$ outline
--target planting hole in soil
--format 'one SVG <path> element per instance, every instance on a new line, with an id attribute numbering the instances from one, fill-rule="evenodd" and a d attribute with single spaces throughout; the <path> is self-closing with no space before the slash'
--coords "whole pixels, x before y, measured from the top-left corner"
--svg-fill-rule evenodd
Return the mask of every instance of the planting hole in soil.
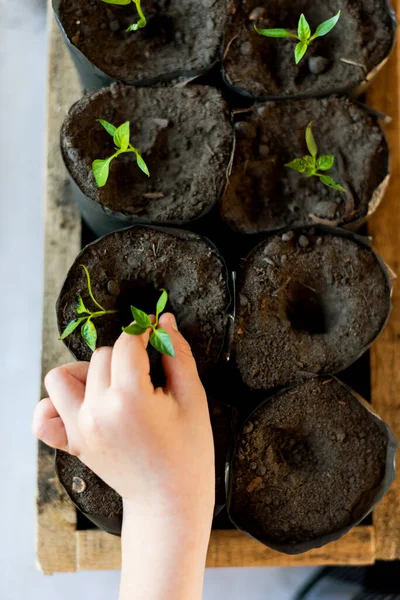
<path id="1" fill-rule="evenodd" d="M 203 86 L 195 86 L 188 88 L 154 88 L 138 89 L 115 84 L 110 87 L 84 97 L 71 108 L 61 130 L 61 145 L 64 161 L 81 194 L 78 198 L 84 217 L 99 235 L 140 221 L 179 224 L 199 218 L 211 209 L 218 199 L 226 182 L 226 172 L 232 152 L 233 130 L 227 107 L 219 91 Z M 122 153 L 111 161 L 107 180 L 100 188 L 96 182 L 93 173 L 93 161 L 108 159 L 116 153 L 113 137 L 98 120 L 106 121 L 116 127 L 130 121 L 130 141 L 139 151 L 149 171 L 148 177 L 139 166 L 137 154 L 131 151 Z M 96 228 L 96 218 L 102 219 Z"/>
<path id="2" fill-rule="evenodd" d="M 339 372 L 347 367 L 363 354 L 385 326 L 391 309 L 391 284 L 389 275 L 382 261 L 362 238 L 351 233 L 331 228 L 311 227 L 272 236 L 255 248 L 246 259 L 239 274 L 237 318 L 235 323 L 234 352 L 238 369 L 245 384 L 253 389 L 266 389 L 288 384 L 308 375 Z"/>
<path id="3" fill-rule="evenodd" d="M 362 223 L 377 207 L 386 189 L 389 177 L 389 150 L 385 136 L 375 116 L 371 115 L 368 110 L 344 97 L 332 97 L 325 99 L 300 100 L 281 103 L 270 102 L 253 110 L 243 120 L 236 123 L 236 148 L 232 171 L 220 205 L 221 215 L 235 231 L 248 234 L 272 231 L 286 227 L 300 226 L 316 223 L 355 227 Z M 317 159 L 329 159 L 327 170 L 319 169 L 321 177 L 299 172 L 289 166 L 293 161 L 311 156 L 306 141 L 307 128 L 311 122 L 317 149 Z M 343 188 L 344 192 L 324 183 L 326 175 Z"/>
<path id="4" fill-rule="evenodd" d="M 304 552 L 339 538 L 366 516 L 389 488 L 394 478 L 394 461 L 396 443 L 389 427 L 377 417 L 346 387 L 333 377 L 311 379 L 266 401 L 248 419 L 238 437 L 232 465 L 228 503 L 229 514 L 236 526 L 272 548 L 291 554 Z"/>
<path id="5" fill-rule="evenodd" d="M 121 497 L 76 457 L 61 451 L 56 452 L 56 468 L 59 479 L 71 499 L 76 505 L 94 524 L 108 532 L 120 536 L 121 530 L 123 509 Z M 214 515 L 216 516 L 226 504 L 225 479 L 225 470 L 232 443 L 231 412 L 229 408 L 218 403 L 211 398 L 209 402 L 209 407 L 215 447 L 216 493 Z"/>
<path id="6" fill-rule="evenodd" d="M 87 246 L 76 259 L 69 272 L 60 294 L 57 306 L 58 321 L 60 332 L 75 318 L 79 295 L 89 306 L 86 277 L 81 265 L 85 265 L 90 275 L 93 293 L 96 301 L 108 310 L 118 311 L 97 318 L 95 324 L 97 331 L 97 346 L 112 346 L 121 333 L 121 327 L 127 327 L 132 321 L 131 305 L 153 315 L 162 289 L 167 290 L 169 296 L 167 310 L 171 310 L 176 316 L 179 328 L 191 345 L 201 375 L 205 375 L 218 360 L 224 342 L 227 313 L 230 300 L 226 268 L 216 249 L 210 243 L 199 236 L 184 231 L 162 230 L 143 227 L 132 227 L 106 236 Z M 90 360 L 92 352 L 83 339 L 78 328 L 63 340 L 77 360 Z M 159 367 L 161 358 L 158 354 L 154 358 Z"/>
<path id="7" fill-rule="evenodd" d="M 138 21 L 138 13 L 134 2 L 122 6 L 104 3 L 100 0 L 59 0 L 53 3 L 58 13 L 60 22 L 70 42 L 83 54 L 93 67 L 99 69 L 110 78 L 135 84 L 153 83 L 161 79 L 169 79 L 181 75 L 190 76 L 203 74 L 217 62 L 224 32 L 231 17 L 230 11 L 233 4 L 230 0 L 199 1 L 189 0 L 182 2 L 178 0 L 142 0 L 141 5 L 146 21 L 146 26 L 134 31 L 126 31 L 130 26 Z"/>
<path id="8" fill-rule="evenodd" d="M 338 0 L 326 0 L 319 2 L 304 0 L 294 3 L 289 0 L 262 0 L 241 0 L 225 39 L 224 72 L 227 82 L 243 93 L 260 99 L 317 96 L 340 92 L 355 88 L 372 77 L 373 73 L 390 54 L 395 38 L 396 25 L 393 11 L 387 0 L 359 0 L 351 3 Z M 262 29 L 283 28 L 297 35 L 300 16 L 304 14 L 313 34 L 319 25 L 337 15 L 341 11 L 339 20 L 325 36 L 315 38 L 307 47 L 305 53 L 296 65 L 295 52 L 298 41 L 292 37 L 266 37 L 256 32 L 255 27 Z"/>

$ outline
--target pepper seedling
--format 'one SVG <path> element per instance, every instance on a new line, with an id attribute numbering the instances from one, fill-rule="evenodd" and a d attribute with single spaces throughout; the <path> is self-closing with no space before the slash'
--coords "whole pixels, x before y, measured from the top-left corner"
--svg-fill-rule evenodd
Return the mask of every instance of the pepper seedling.
<path id="1" fill-rule="evenodd" d="M 345 193 L 346 189 L 337 183 L 328 175 L 318 172 L 321 171 L 327 171 L 332 168 L 335 158 L 333 155 L 325 155 L 318 157 L 318 149 L 312 130 L 312 122 L 307 126 L 306 133 L 306 142 L 310 155 L 302 158 L 298 158 L 284 165 L 309 177 L 315 176 L 320 178 L 321 182 L 327 186 Z"/>
<path id="2" fill-rule="evenodd" d="M 147 25 L 147 21 L 141 7 L 141 0 L 102 0 L 103 2 L 115 5 L 130 5 L 131 1 L 135 4 L 138 13 L 139 19 L 136 23 L 129 26 L 126 31 L 136 31 L 141 28 L 143 28 Z"/>
<path id="3" fill-rule="evenodd" d="M 336 25 L 340 17 L 341 12 L 340 9 L 336 15 L 319 25 L 313 35 L 311 35 L 311 29 L 309 24 L 306 19 L 305 15 L 301 14 L 298 25 L 298 33 L 296 34 L 286 29 L 279 28 L 275 29 L 262 29 L 254 25 L 256 32 L 261 35 L 274 38 L 293 38 L 299 40 L 299 42 L 296 46 L 295 51 L 295 61 L 297 65 L 305 55 L 311 42 L 317 38 L 324 36 L 330 32 Z"/>
<path id="4" fill-rule="evenodd" d="M 107 182 L 109 174 L 110 165 L 113 159 L 124 153 L 135 153 L 138 167 L 148 176 L 150 176 L 149 171 L 145 162 L 143 159 L 139 150 L 131 145 L 130 140 L 130 125 L 129 120 L 118 127 L 118 128 L 103 119 L 99 119 L 97 120 L 113 138 L 116 152 L 109 158 L 104 160 L 100 159 L 93 160 L 92 169 L 96 183 L 99 188 L 103 187 Z"/>
<path id="5" fill-rule="evenodd" d="M 94 352 L 96 349 L 97 335 L 97 331 L 92 319 L 101 317 L 107 314 L 112 314 L 118 312 L 115 310 L 107 310 L 97 302 L 93 295 L 89 271 L 85 265 L 80 265 L 83 269 L 87 278 L 87 285 L 88 293 L 95 306 L 99 309 L 93 312 L 86 308 L 82 298 L 79 294 L 78 299 L 78 304 L 76 308 L 76 313 L 79 315 L 83 315 L 71 321 L 67 326 L 59 339 L 63 340 L 69 336 L 82 323 L 81 335 L 88 347 Z"/>
<path id="6" fill-rule="evenodd" d="M 121 329 L 126 333 L 132 335 L 140 335 L 144 333 L 149 329 L 152 330 L 149 341 L 154 348 L 161 353 L 175 358 L 175 353 L 171 339 L 169 335 L 165 330 L 158 328 L 160 315 L 165 309 L 168 299 L 168 294 L 166 290 L 162 288 L 162 293 L 156 305 L 156 322 L 153 324 L 148 314 L 132 306 L 131 305 L 131 310 L 135 323 L 127 327 Z"/>

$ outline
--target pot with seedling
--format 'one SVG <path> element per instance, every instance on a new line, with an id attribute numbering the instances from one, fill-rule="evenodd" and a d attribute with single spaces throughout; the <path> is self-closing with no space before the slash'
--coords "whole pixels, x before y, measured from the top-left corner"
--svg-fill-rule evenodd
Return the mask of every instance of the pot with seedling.
<path id="1" fill-rule="evenodd" d="M 378 120 L 368 107 L 355 103 L 343 96 L 333 96 L 328 98 L 287 101 L 283 103 L 269 102 L 250 109 L 248 113 L 239 113 L 240 120 L 236 124 L 236 148 L 229 179 L 220 203 L 221 217 L 237 232 L 248 234 L 276 231 L 282 228 L 303 226 L 315 223 L 357 229 L 376 210 L 387 188 L 390 170 L 388 145 Z"/>
<path id="2" fill-rule="evenodd" d="M 167 2 L 159 0 L 76 0 L 52 0 L 53 9 L 65 42 L 72 56 L 85 89 L 99 89 L 115 81 L 123 81 L 131 85 L 150 85 L 179 78 L 195 78 L 208 72 L 219 60 L 220 46 L 234 6 L 233 0 L 216 0 L 212 3 L 187 0 L 183 3 L 178 0 Z"/>
<path id="3" fill-rule="evenodd" d="M 245 422 L 238 434 L 229 476 L 228 510 L 230 518 L 236 527 L 273 549 L 289 554 L 299 554 L 339 539 L 368 515 L 389 489 L 395 478 L 395 458 L 397 443 L 389 427 L 375 414 L 367 403 L 334 377 L 321 377 L 307 380 L 263 402 Z"/>
<path id="4" fill-rule="evenodd" d="M 84 218 L 97 236 L 137 223 L 145 223 L 181 225 L 199 219 L 212 209 L 222 193 L 233 149 L 234 132 L 229 111 L 219 91 L 205 86 L 195 86 L 188 88 L 135 88 L 115 83 L 109 88 L 87 95 L 71 107 L 61 130 L 61 148 L 64 162 L 75 184 L 76 197 Z"/>
<path id="5" fill-rule="evenodd" d="M 230 305 L 230 294 L 227 270 L 218 252 L 212 244 L 200 236 L 184 231 L 145 227 L 133 227 L 107 235 L 84 248 L 70 269 L 57 301 L 57 316 L 61 338 L 77 360 L 89 360 L 94 349 L 103 345 L 112 346 L 123 330 L 129 335 L 138 335 L 150 328 L 149 351 L 152 378 L 155 385 L 164 385 L 160 360 L 162 353 L 174 356 L 174 348 L 168 334 L 159 327 L 159 316 L 165 310 L 170 310 L 175 314 L 179 328 L 191 345 L 201 377 L 206 380 L 217 363 L 224 344 L 227 316 Z M 122 499 L 76 458 L 64 453 L 57 453 L 57 468 L 60 479 L 70 496 L 80 509 L 98 525 L 113 533 L 119 533 L 122 515 Z M 227 432 L 230 424 L 226 413 L 212 410 L 219 450 L 224 453 L 225 443 L 229 446 L 229 434 L 221 435 L 221 428 Z M 220 474 L 217 492 L 217 508 L 221 508 L 221 483 L 224 477 Z M 220 470 L 224 461 L 220 456 L 217 460 Z M 150 313 L 155 315 L 154 322 L 150 317 Z M 89 332 L 86 323 L 91 323 Z"/>
<path id="6" fill-rule="evenodd" d="M 397 25 L 394 12 L 388 0 L 359 0 L 350 5 L 339 0 L 332 2 L 311 2 L 307 0 L 295 5 L 290 0 L 266 2 L 241 0 L 226 34 L 223 58 L 223 72 L 226 82 L 238 92 L 258 100 L 309 97 L 315 97 L 352 90 L 355 95 L 362 93 L 368 83 L 383 65 L 389 56 L 395 41 Z"/>
<path id="7" fill-rule="evenodd" d="M 237 295 L 239 300 L 236 312 L 235 330 L 232 349 L 235 363 L 244 384 L 252 390 L 264 390 L 288 385 L 308 376 L 339 373 L 354 363 L 378 337 L 386 325 L 390 314 L 392 286 L 391 276 L 383 261 L 371 248 L 368 240 L 346 230 L 320 226 L 313 226 L 271 235 L 253 249 L 238 271 Z"/>

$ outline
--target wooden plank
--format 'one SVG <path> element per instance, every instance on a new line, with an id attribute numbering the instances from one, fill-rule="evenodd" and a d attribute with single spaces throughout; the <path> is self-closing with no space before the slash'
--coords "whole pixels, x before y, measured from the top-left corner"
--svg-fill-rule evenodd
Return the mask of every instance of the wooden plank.
<path id="1" fill-rule="evenodd" d="M 42 349 L 42 373 L 43 377 L 51 368 L 71 360 L 68 352 L 62 343 L 57 341 L 58 337 L 54 304 L 68 269 L 80 249 L 81 239 L 81 222 L 79 212 L 72 200 L 69 181 L 64 167 L 59 149 L 59 131 L 65 115 L 71 104 L 81 96 L 82 92 L 72 63 L 55 24 L 49 1 L 49 36 L 50 44 L 48 101 L 46 190 L 44 215 L 45 221 L 44 309 Z M 57 571 L 75 571 L 75 545 L 76 511 L 57 481 L 54 471 L 54 452 L 40 443 L 38 455 L 37 526 L 37 557 L 39 566 L 45 574 L 50 574 Z M 42 395 L 46 392 L 42 388 Z"/>
<path id="2" fill-rule="evenodd" d="M 345 537 L 322 548 L 298 556 L 289 556 L 273 551 L 238 531 L 230 530 L 212 532 L 207 559 L 207 568 L 234 567 L 293 566 L 338 565 L 368 565 L 374 563 L 375 553 L 374 531 L 372 526 L 361 526 L 354 529 Z M 96 530 L 76 531 L 77 555 L 77 570 L 113 570 L 120 569 L 121 562 L 120 539 Z"/>
<path id="3" fill-rule="evenodd" d="M 382 205 L 371 220 L 369 230 L 373 238 L 373 244 L 393 270 L 400 275 L 400 175 L 400 106 L 399 101 L 400 79 L 400 44 L 398 43 L 390 60 L 374 82 L 368 93 L 368 102 L 375 108 L 392 117 L 392 122 L 385 127 L 391 150 L 391 167 L 392 175 L 390 185 Z M 373 405 L 382 418 L 389 423 L 398 439 L 400 439 L 400 288 L 397 280 L 394 284 L 394 310 L 386 330 L 371 350 L 371 389 Z M 391 560 L 400 559 L 400 475 L 398 472 L 397 480 L 387 495 L 374 511 L 373 521 L 376 532 L 376 558 L 382 560 Z M 400 0 L 392 1 L 399 19 L 400 15 Z"/>

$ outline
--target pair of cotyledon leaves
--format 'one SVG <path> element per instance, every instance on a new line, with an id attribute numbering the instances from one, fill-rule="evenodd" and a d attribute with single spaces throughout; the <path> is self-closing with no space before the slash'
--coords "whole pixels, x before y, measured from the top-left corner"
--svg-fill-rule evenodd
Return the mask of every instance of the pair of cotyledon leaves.
<path id="1" fill-rule="evenodd" d="M 299 42 L 295 48 L 295 60 L 297 65 L 305 55 L 311 42 L 317 38 L 324 36 L 330 32 L 336 25 L 340 17 L 341 11 L 340 11 L 333 17 L 324 22 L 318 26 L 314 34 L 312 35 L 310 26 L 306 19 L 305 15 L 301 14 L 298 25 L 298 30 L 297 34 L 283 28 L 269 29 L 258 28 L 255 24 L 254 26 L 255 30 L 261 35 L 268 37 L 279 38 L 293 38 L 299 40 Z"/>
<path id="2" fill-rule="evenodd" d="M 122 153 L 128 153 L 133 152 L 136 156 L 137 166 L 149 177 L 149 170 L 138 149 L 131 145 L 130 140 L 130 124 L 128 120 L 117 128 L 106 120 L 102 119 L 98 119 L 98 121 L 113 138 L 114 143 L 116 147 L 116 151 L 112 156 L 107 159 L 97 159 L 93 161 L 92 166 L 93 174 L 98 187 L 103 187 L 106 183 L 108 179 L 110 166 L 111 162 Z"/>

